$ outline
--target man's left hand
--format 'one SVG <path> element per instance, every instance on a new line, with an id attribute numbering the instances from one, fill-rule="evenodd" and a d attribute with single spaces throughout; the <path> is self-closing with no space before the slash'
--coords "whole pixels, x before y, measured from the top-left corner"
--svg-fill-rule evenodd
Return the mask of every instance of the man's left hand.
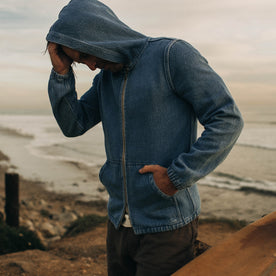
<path id="1" fill-rule="evenodd" d="M 163 167 L 159 165 L 146 165 L 138 171 L 142 174 L 149 173 L 153 173 L 154 180 L 157 186 L 161 191 L 167 195 L 172 196 L 178 191 L 170 180 L 167 173 L 167 168 Z"/>

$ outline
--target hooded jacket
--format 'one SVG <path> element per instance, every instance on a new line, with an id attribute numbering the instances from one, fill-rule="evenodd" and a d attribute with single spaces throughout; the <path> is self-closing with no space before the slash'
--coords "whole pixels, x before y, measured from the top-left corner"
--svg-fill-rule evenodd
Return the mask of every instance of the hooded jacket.
<path id="1" fill-rule="evenodd" d="M 71 69 L 67 75 L 60 75 L 52 70 L 48 89 L 53 112 L 58 123 L 64 134 L 71 137 L 81 135 L 101 121 L 103 126 L 107 161 L 100 170 L 99 178 L 109 193 L 108 210 L 109 217 L 116 228 L 120 226 L 128 205 L 129 215 L 135 233 L 139 234 L 166 231 L 176 229 L 185 225 L 197 217 L 200 212 L 200 201 L 196 182 L 216 168 L 226 157 L 240 134 L 243 124 L 241 115 L 223 81 L 212 69 L 198 51 L 185 41 L 167 38 L 151 38 L 134 31 L 119 20 L 107 6 L 95 0 L 72 0 L 60 13 L 58 19 L 51 28 L 47 36 L 47 40 L 109 61 L 125 64 L 124 69 L 116 73 L 103 70 L 94 78 L 92 87 L 78 100 L 75 88 L 75 79 Z M 139 174 L 138 170 L 145 165 L 156 164 L 167 167 L 169 178 L 178 190 L 174 196 L 167 196 L 156 185 L 152 174 Z M 204 127 L 204 131 L 197 140 L 197 119 Z"/>

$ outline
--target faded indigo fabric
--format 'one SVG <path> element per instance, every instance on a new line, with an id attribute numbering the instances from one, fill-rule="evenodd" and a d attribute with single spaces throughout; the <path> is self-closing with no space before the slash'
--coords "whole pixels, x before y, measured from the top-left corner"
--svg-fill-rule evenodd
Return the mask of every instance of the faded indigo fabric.
<path id="1" fill-rule="evenodd" d="M 72 69 L 65 77 L 52 71 L 48 90 L 53 112 L 60 127 L 65 135 L 72 137 L 81 135 L 98 123 L 102 122 L 104 132 L 107 161 L 100 170 L 100 180 L 109 192 L 108 213 L 110 219 L 117 229 L 123 217 L 127 203 L 133 229 L 136 234 L 159 232 L 180 228 L 195 219 L 200 214 L 200 200 L 196 182 L 217 167 L 224 160 L 236 141 L 241 131 L 243 123 L 240 113 L 223 81 L 212 69 L 198 51 L 185 41 L 166 38 L 149 38 L 132 30 L 120 21 L 110 10 L 98 1 L 88 0 L 73 0 L 64 8 L 55 24 L 51 28 L 46 40 L 58 43 L 79 51 L 97 56 L 106 60 L 125 63 L 125 69 L 117 73 L 102 70 L 94 79 L 92 87 L 78 100 L 75 90 L 75 81 Z M 174 196 L 165 195 L 156 185 L 152 174 L 139 174 L 138 170 L 146 164 L 158 164 L 168 168 L 168 175 L 178 191 Z M 199 139 L 197 139 L 197 118 L 204 127 L 204 131 Z M 86 5 L 85 10 L 79 6 Z"/>
<path id="2" fill-rule="evenodd" d="M 117 16 L 106 6 L 100 2 L 92 0 L 71 0 L 68 5 L 63 8 L 59 15 L 59 19 L 54 23 L 49 32 L 46 39 L 49 41 L 63 45 L 81 52 L 93 55 L 103 59 L 117 63 L 125 63 L 134 62 L 134 58 L 138 55 L 147 39 L 147 37 L 131 29 L 117 18 Z"/>

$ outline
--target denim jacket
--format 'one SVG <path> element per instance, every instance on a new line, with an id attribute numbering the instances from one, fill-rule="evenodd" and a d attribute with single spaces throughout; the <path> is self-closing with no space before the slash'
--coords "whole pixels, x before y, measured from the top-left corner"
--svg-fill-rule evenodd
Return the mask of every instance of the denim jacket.
<path id="1" fill-rule="evenodd" d="M 117 49 L 118 57 L 111 60 L 115 62 L 122 61 L 120 55 L 124 56 L 125 69 L 116 73 L 103 70 L 94 78 L 92 87 L 78 100 L 75 88 L 75 80 L 72 70 L 66 75 L 62 76 L 52 70 L 48 90 L 53 112 L 61 129 L 66 136 L 72 137 L 81 135 L 101 121 L 103 126 L 107 159 L 100 171 L 99 177 L 109 194 L 108 215 L 115 227 L 119 227 L 128 205 L 130 219 L 135 233 L 139 234 L 166 231 L 176 229 L 185 225 L 197 217 L 200 212 L 200 199 L 196 182 L 216 168 L 226 157 L 240 134 L 243 124 L 240 113 L 223 81 L 212 69 L 198 51 L 185 41 L 166 38 L 151 38 L 135 33 L 135 39 L 127 46 L 125 41 L 119 45 L 127 48 L 133 42 L 133 46 L 127 56 Z M 165 195 L 156 185 L 152 174 L 139 174 L 139 169 L 148 164 L 157 164 L 167 168 L 169 178 L 179 191 L 172 196 Z M 67 35 L 59 35 L 54 24 L 46 39 L 83 52 L 93 53 L 79 42 L 75 45 L 75 40 L 70 41 Z M 204 126 L 204 131 L 197 140 L 197 120 Z M 101 6 L 98 1 L 92 1 Z M 72 5 L 78 2 L 72 1 Z"/>

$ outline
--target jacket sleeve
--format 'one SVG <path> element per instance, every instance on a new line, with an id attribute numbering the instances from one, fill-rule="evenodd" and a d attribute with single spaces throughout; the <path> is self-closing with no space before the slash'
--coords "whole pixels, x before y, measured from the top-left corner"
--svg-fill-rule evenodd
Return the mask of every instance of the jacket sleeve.
<path id="1" fill-rule="evenodd" d="M 97 86 L 98 75 L 95 77 L 92 87 L 78 100 L 76 91 L 75 90 L 75 80 L 73 71 L 71 68 L 67 75 L 59 75 L 53 69 L 51 73 L 48 85 L 48 92 L 53 112 L 57 122 L 64 135 L 68 137 L 73 137 L 81 135 L 101 121 L 99 109 Z"/>
<path id="2" fill-rule="evenodd" d="M 197 50 L 184 41 L 177 41 L 170 47 L 168 58 L 168 79 L 171 87 L 177 95 L 191 104 L 199 121 L 204 127 L 203 133 L 191 147 L 189 152 L 184 152 L 177 157 L 168 168 L 168 175 L 171 180 L 177 189 L 182 189 L 190 186 L 198 180 L 205 176 L 217 167 L 226 157 L 238 138 L 243 126 L 243 121 L 240 113 L 235 103 L 223 81 L 212 69 L 204 58 L 199 54 Z"/>

